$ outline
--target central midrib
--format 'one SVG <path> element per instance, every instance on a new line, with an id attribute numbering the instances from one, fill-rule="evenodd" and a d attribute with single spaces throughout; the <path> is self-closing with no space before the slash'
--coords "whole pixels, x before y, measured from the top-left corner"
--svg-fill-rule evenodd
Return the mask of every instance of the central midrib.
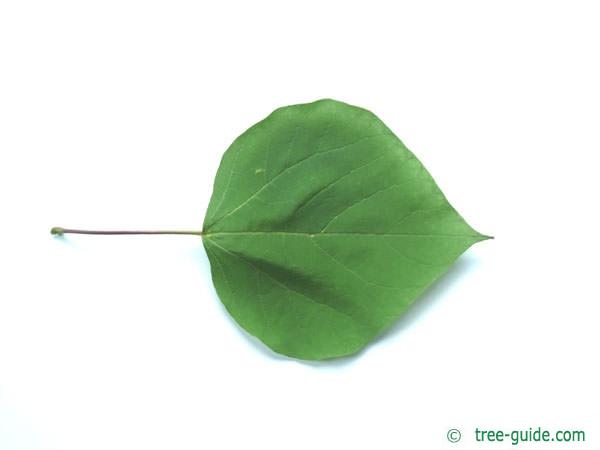
<path id="1" fill-rule="evenodd" d="M 391 237 L 459 237 L 463 238 L 467 237 L 474 238 L 490 239 L 490 236 L 475 234 L 446 234 L 442 233 L 438 234 L 430 233 L 431 234 L 408 233 L 379 233 L 357 232 L 316 232 L 312 233 L 308 232 L 276 231 L 219 231 L 215 232 L 206 232 L 201 235 L 204 237 L 209 238 L 212 236 L 241 235 L 239 236 L 249 235 L 283 235 L 309 237 L 320 237 L 329 236 L 333 237 L 338 236 L 368 236 Z"/>

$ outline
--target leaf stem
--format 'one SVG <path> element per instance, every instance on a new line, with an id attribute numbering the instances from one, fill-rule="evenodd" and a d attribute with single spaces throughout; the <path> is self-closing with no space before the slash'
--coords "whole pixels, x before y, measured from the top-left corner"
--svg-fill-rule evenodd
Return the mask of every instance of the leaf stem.
<path id="1" fill-rule="evenodd" d="M 65 234 L 75 234 L 98 235 L 188 235 L 203 236 L 203 231 L 175 231 L 171 230 L 149 231 L 142 231 L 112 230 L 91 230 L 71 229 L 59 227 L 53 227 L 50 231 L 52 235 L 61 236 Z"/>

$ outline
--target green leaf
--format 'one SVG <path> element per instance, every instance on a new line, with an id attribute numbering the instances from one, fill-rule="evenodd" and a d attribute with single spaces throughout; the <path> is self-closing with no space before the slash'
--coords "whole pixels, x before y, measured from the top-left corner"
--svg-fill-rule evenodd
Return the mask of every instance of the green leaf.
<path id="1" fill-rule="evenodd" d="M 203 241 L 210 261 L 213 280 L 218 294 L 228 311 L 241 326 L 276 352 L 297 358 L 310 360 L 337 357 L 357 352 L 400 317 L 419 295 L 440 276 L 470 245 L 487 238 L 470 227 L 448 202 L 425 168 L 381 120 L 367 110 L 332 100 L 320 101 L 280 108 L 237 138 L 224 155 L 215 180 L 214 190 L 204 222 Z"/>

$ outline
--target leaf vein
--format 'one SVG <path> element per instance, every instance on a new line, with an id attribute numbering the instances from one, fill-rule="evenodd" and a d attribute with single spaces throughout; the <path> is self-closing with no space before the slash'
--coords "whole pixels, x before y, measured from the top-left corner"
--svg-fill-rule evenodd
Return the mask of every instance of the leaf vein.
<path id="1" fill-rule="evenodd" d="M 353 275 L 365 283 L 377 287 L 387 289 L 392 289 L 397 290 L 402 289 L 393 286 L 389 286 L 376 283 L 366 279 L 361 276 L 361 275 L 350 268 L 337 258 L 320 245 L 313 239 L 310 239 L 310 242 L 314 244 L 317 247 L 332 260 L 339 265 L 345 270 Z"/>
<path id="2" fill-rule="evenodd" d="M 380 155 L 376 158 L 358 167 L 354 168 L 341 176 L 338 177 L 317 191 L 299 205 L 294 212 L 293 215 L 296 215 L 299 211 L 305 207 L 319 195 L 323 192 L 327 190 L 342 180 L 356 172 L 374 163 L 382 158 L 391 154 L 391 152 L 387 152 Z"/>
<path id="3" fill-rule="evenodd" d="M 366 200 L 374 196 L 379 193 L 387 190 L 394 187 L 398 187 L 409 183 L 414 180 L 410 179 L 403 183 L 399 183 L 391 185 L 385 188 L 383 188 L 353 203 L 345 208 L 331 219 L 322 227 L 320 232 L 324 232 L 327 227 L 334 221 L 338 218 L 348 210 L 356 206 Z M 404 160 L 400 166 L 401 167 L 406 163 L 411 160 L 415 159 L 414 155 L 411 154 L 408 158 Z"/>
<path id="4" fill-rule="evenodd" d="M 315 299 L 301 292 L 291 288 L 273 276 L 263 269 L 253 263 L 247 258 L 235 252 L 231 252 L 213 241 L 211 243 L 226 253 L 236 257 L 252 267 L 256 270 L 263 273 L 273 281 L 284 289 L 292 293 L 294 293 L 314 303 L 325 307 L 340 315 L 342 315 L 350 319 L 354 322 L 363 325 L 361 322 L 351 315 L 344 311 L 324 302 Z"/>
<path id="5" fill-rule="evenodd" d="M 284 169 L 271 179 L 244 201 L 236 207 L 231 210 L 227 213 L 216 220 L 207 227 L 208 230 L 219 222 L 232 215 L 248 203 L 263 191 L 268 188 L 271 184 L 290 170 L 307 161 L 315 157 L 316 157 L 333 152 L 343 150 L 367 139 L 368 139 L 384 135 L 387 133 L 381 133 L 373 135 L 365 136 L 353 142 L 316 153 L 313 153 L 291 165 Z"/>

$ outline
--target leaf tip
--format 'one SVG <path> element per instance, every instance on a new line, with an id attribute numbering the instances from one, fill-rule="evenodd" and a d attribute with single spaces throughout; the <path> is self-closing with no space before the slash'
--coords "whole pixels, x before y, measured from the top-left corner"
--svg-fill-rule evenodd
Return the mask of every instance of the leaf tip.
<path id="1" fill-rule="evenodd" d="M 51 227 L 50 233 L 55 236 L 62 236 L 64 233 L 64 228 L 58 227 L 53 227 L 52 229 Z"/>

